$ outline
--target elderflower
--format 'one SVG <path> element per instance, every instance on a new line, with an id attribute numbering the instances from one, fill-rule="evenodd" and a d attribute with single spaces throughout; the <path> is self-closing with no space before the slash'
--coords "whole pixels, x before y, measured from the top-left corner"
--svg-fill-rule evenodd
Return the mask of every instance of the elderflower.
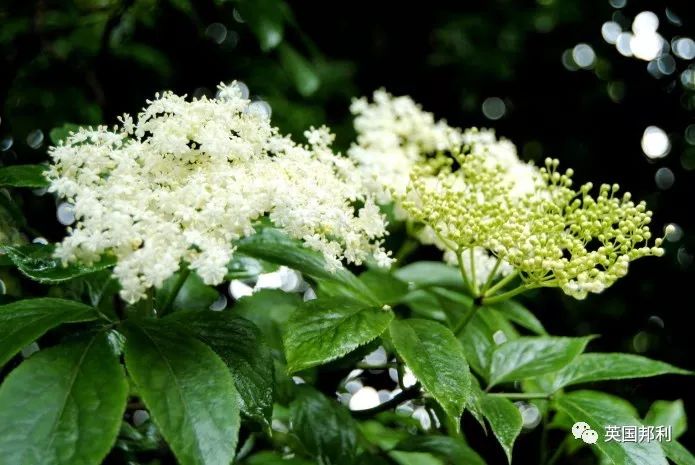
<path id="1" fill-rule="evenodd" d="M 330 148 L 333 136 L 324 128 L 307 130 L 308 146 L 300 145 L 279 134 L 266 115 L 252 111 L 237 85 L 220 85 L 217 99 L 186 99 L 171 92 L 156 95 L 135 119 L 126 114 L 120 119 L 120 127 L 81 129 L 49 151 L 53 161 L 47 175 L 51 184 L 50 190 L 72 203 L 77 221 L 54 254 L 64 262 L 96 262 L 103 253 L 111 253 L 118 259 L 113 273 L 122 286 L 121 296 L 130 303 L 141 299 L 149 287 L 158 287 L 185 262 L 209 285 L 219 284 L 224 278 L 227 264 L 233 255 L 235 240 L 254 234 L 255 221 L 266 216 L 281 230 L 323 254 L 330 268 L 337 269 L 343 260 L 358 264 L 372 257 L 379 265 L 388 265 L 391 259 L 381 246 L 386 224 L 371 196 L 365 195 L 351 160 L 335 155 Z"/>
<path id="2" fill-rule="evenodd" d="M 357 140 L 347 153 L 355 161 L 363 177 L 365 186 L 381 204 L 394 203 L 394 213 L 397 219 L 409 221 L 413 220 L 403 208 L 399 199 L 405 194 L 415 167 L 439 154 L 463 148 L 468 152 L 484 156 L 487 164 L 501 167 L 500 176 L 512 183 L 512 195 L 521 196 L 533 191 L 541 175 L 537 168 L 520 160 L 515 145 L 505 139 L 498 139 L 492 130 L 474 128 L 465 130 L 452 127 L 442 120 L 436 121 L 432 113 L 426 112 L 408 96 L 393 96 L 384 90 L 376 90 L 371 103 L 365 98 L 355 100 L 350 108 L 355 117 L 354 124 L 357 134 Z M 475 248 L 473 268 L 469 260 L 462 264 L 468 274 L 474 274 L 478 282 L 485 282 L 495 269 L 495 276 L 505 276 L 512 272 L 512 267 L 505 262 L 498 264 L 496 258 L 491 256 L 482 248 Z M 423 244 L 432 244 L 444 251 L 444 259 L 451 264 L 457 263 L 456 255 L 441 241 L 428 225 L 417 231 L 416 236 Z M 425 176 L 421 171 L 418 176 Z"/>
<path id="3" fill-rule="evenodd" d="M 450 157 L 442 155 L 421 164 L 413 170 L 412 180 L 402 198 L 403 206 L 410 216 L 430 226 L 436 237 L 461 259 L 462 252 L 480 247 L 491 252 L 514 268 L 527 287 L 559 287 L 567 294 L 579 299 L 584 298 L 590 292 L 601 292 L 627 273 L 629 262 L 641 257 L 663 255 L 660 237 L 649 246 L 651 213 L 643 202 L 634 204 L 629 193 L 618 196 L 619 186 L 601 185 L 597 198 L 591 196 L 592 184 L 584 184 L 578 191 L 572 188 L 572 169 L 560 174 L 557 160 L 547 159 L 533 185 L 533 190 L 522 195 L 515 191 L 515 184 L 505 177 L 505 169 L 500 163 L 493 163 L 482 153 L 453 151 Z"/>
<path id="4" fill-rule="evenodd" d="M 358 166 L 365 180 L 366 187 L 377 196 L 378 202 L 384 204 L 392 201 L 392 192 L 402 195 L 408 184 L 412 167 L 433 152 L 447 150 L 451 147 L 461 145 L 462 136 L 459 130 L 451 127 L 444 121 L 436 121 L 431 113 L 426 112 L 408 96 L 395 97 L 383 90 L 376 90 L 371 104 L 366 98 L 355 99 L 349 109 L 355 115 L 354 124 L 357 134 L 357 140 L 348 151 L 349 157 L 353 159 Z"/>

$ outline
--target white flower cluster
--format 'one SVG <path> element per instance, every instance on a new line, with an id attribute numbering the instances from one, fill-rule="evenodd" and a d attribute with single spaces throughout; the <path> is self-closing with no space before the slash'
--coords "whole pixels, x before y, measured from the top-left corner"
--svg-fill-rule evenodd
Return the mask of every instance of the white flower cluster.
<path id="1" fill-rule="evenodd" d="M 393 202 L 398 217 L 412 224 L 424 224 L 417 234 L 421 242 L 435 245 L 445 251 L 445 260 L 458 264 L 472 282 L 475 293 L 476 283 L 490 283 L 495 277 L 518 273 L 527 287 L 554 286 L 577 298 L 583 298 L 590 292 L 600 292 L 626 274 L 629 261 L 645 256 L 662 254 L 660 237 L 649 243 L 651 214 L 643 202 L 634 203 L 629 194 L 617 196 L 618 186 L 601 186 L 598 197 L 590 196 L 590 183 L 577 190 L 571 188 L 571 169 L 564 174 L 557 171 L 558 161 L 548 159 L 542 169 L 521 161 L 512 142 L 496 138 L 493 131 L 475 129 L 459 130 L 437 120 L 408 97 L 394 97 L 382 90 L 375 92 L 372 103 L 365 99 L 356 100 L 352 105 L 358 137 L 349 154 L 362 171 L 367 186 L 381 203 Z"/>
<path id="2" fill-rule="evenodd" d="M 354 124 L 357 134 L 357 142 L 349 149 L 348 154 L 358 165 L 365 179 L 366 187 L 377 196 L 378 202 L 384 204 L 392 202 L 392 193 L 403 194 L 409 182 L 413 165 L 423 160 L 427 155 L 435 152 L 448 150 L 453 146 L 461 145 L 462 137 L 460 130 L 451 127 L 444 121 L 436 121 L 431 113 L 426 112 L 408 96 L 395 97 L 383 90 L 376 90 L 371 103 L 364 97 L 353 101 L 350 110 L 355 115 Z"/>
<path id="3" fill-rule="evenodd" d="M 332 136 L 325 128 L 309 130 L 306 134 L 309 144 L 302 146 L 280 135 L 265 116 L 249 110 L 249 101 L 242 97 L 239 87 L 221 85 L 217 99 L 188 100 L 169 92 L 159 95 L 134 119 L 127 114 L 121 118 L 121 126 L 114 128 L 81 129 L 50 150 L 53 161 L 47 176 L 51 183 L 50 189 L 73 204 L 77 223 L 56 250 L 56 256 L 64 262 L 95 262 L 103 253 L 112 253 L 118 258 L 114 273 L 122 287 L 121 296 L 130 303 L 141 299 L 149 287 L 158 287 L 185 262 L 208 284 L 218 284 L 224 279 L 227 265 L 234 251 L 234 241 L 254 233 L 254 222 L 265 215 L 289 236 L 303 240 L 307 246 L 322 253 L 332 268 L 339 268 L 342 260 L 358 264 L 371 257 L 384 266 L 391 260 L 381 246 L 381 238 L 386 234 L 385 221 L 370 195 L 365 195 L 352 161 L 333 154 L 330 148 Z"/>
<path id="4" fill-rule="evenodd" d="M 410 220 L 398 199 L 405 194 L 415 166 L 433 157 L 438 153 L 461 149 L 468 153 L 485 156 L 491 166 L 500 166 L 503 179 L 512 185 L 512 195 L 521 197 L 533 191 L 541 178 L 535 165 L 522 162 L 519 158 L 514 144 L 505 139 L 497 139 L 493 130 L 472 128 L 464 130 L 450 126 L 443 120 L 436 121 L 433 114 L 425 111 L 408 96 L 394 96 L 383 90 L 376 90 L 371 103 L 365 98 L 356 99 L 351 106 L 351 112 L 355 115 L 354 124 L 357 134 L 357 140 L 347 153 L 358 166 L 364 178 L 364 184 L 381 204 L 394 203 L 395 216 L 399 219 Z M 488 255 L 483 248 L 475 248 L 474 253 L 476 280 L 484 283 L 496 265 L 496 276 L 507 276 L 513 269 L 505 262 L 497 265 L 497 259 Z M 457 263 L 457 256 L 442 243 L 430 227 L 426 226 L 418 233 L 418 238 L 422 243 L 434 245 L 443 250 L 445 260 L 451 264 Z M 469 261 L 463 263 L 467 273 L 471 273 Z M 431 176 L 432 182 L 436 182 L 436 176 Z"/>

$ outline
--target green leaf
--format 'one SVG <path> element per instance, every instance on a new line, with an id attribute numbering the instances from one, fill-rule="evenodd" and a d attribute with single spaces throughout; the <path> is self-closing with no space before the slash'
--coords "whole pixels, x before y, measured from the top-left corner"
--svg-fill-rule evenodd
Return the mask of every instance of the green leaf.
<path id="1" fill-rule="evenodd" d="M 246 415 L 269 425 L 272 412 L 274 389 L 274 366 L 271 352 L 262 337 L 258 328 L 251 322 L 228 311 L 217 312 L 205 310 L 203 311 L 180 312 L 163 319 L 162 323 L 171 323 L 207 344 L 225 363 L 230 369 L 241 400 L 241 411 Z"/>
<path id="2" fill-rule="evenodd" d="M 101 333 L 88 339 L 76 340 L 48 349 L 40 351 L 11 372 L 0 388 L 0 462 L 7 464 L 38 465 L 96 465 L 101 463 L 116 439 L 127 399 L 127 384 L 124 371 L 115 352 L 108 342 L 105 334 Z"/>
<path id="3" fill-rule="evenodd" d="M 293 47 L 286 43 L 282 43 L 278 48 L 281 64 L 290 76 L 297 90 L 301 95 L 306 97 L 315 93 L 320 88 L 320 79 L 313 66 L 309 61 L 296 51 Z"/>
<path id="4" fill-rule="evenodd" d="M 489 380 L 490 374 L 490 366 L 492 362 L 492 355 L 497 347 L 495 340 L 495 333 L 499 333 L 504 336 L 505 340 L 513 340 L 518 338 L 519 334 L 509 322 L 498 311 L 486 307 L 479 310 L 474 316 L 465 328 L 460 338 L 467 360 L 475 371 L 486 380 Z"/>
<path id="5" fill-rule="evenodd" d="M 3 245 L 10 245 L 25 242 L 18 229 L 27 225 L 26 220 L 20 207 L 12 198 L 8 190 L 0 191 L 0 228 L 0 237 Z M 3 261 L 7 261 L 7 258 L 3 256 Z M 3 251 L 2 246 L 0 246 L 0 252 Z"/>
<path id="6" fill-rule="evenodd" d="M 359 276 L 359 280 L 363 282 L 372 292 L 380 302 L 387 304 L 394 304 L 400 301 L 408 291 L 408 285 L 404 282 L 396 278 L 391 274 L 384 271 L 374 270 L 367 270 Z"/>
<path id="7" fill-rule="evenodd" d="M 593 391 L 578 391 L 556 397 L 553 404 L 556 409 L 569 415 L 573 422 L 583 421 L 589 424 L 591 428 L 599 434 L 599 439 L 593 446 L 610 459 L 613 463 L 623 465 L 668 465 L 658 442 L 632 442 L 604 441 L 605 427 L 610 426 L 630 425 L 639 427 L 641 424 L 629 407 L 625 406 L 625 401 L 610 395 Z"/>
<path id="8" fill-rule="evenodd" d="M 49 133 L 49 137 L 53 145 L 57 145 L 64 140 L 69 136 L 71 132 L 76 132 L 80 129 L 80 125 L 71 123 L 66 123 L 61 126 L 52 129 Z"/>
<path id="9" fill-rule="evenodd" d="M 409 437 L 397 444 L 395 448 L 402 451 L 411 451 L 428 452 L 446 459 L 448 464 L 457 465 L 486 465 L 484 460 L 460 438 L 447 436 L 435 435 L 421 436 Z"/>
<path id="10" fill-rule="evenodd" d="M 145 451 L 155 451 L 161 447 L 162 439 L 156 427 L 152 421 L 148 420 L 136 427 L 125 421 L 122 422 L 115 447 L 127 451 L 134 451 L 138 452 Z"/>
<path id="11" fill-rule="evenodd" d="M 58 283 L 106 269 L 114 265 L 116 261 L 115 257 L 109 256 L 104 257 L 97 263 L 91 265 L 77 264 L 71 264 L 67 266 L 63 266 L 60 260 L 53 257 L 54 246 L 33 244 L 32 245 L 0 247 L 20 271 L 29 278 L 42 283 Z"/>
<path id="12" fill-rule="evenodd" d="M 242 254 L 237 251 L 233 255 L 231 260 L 227 265 L 228 272 L 225 276 L 225 280 L 229 280 L 238 279 L 243 280 L 257 277 L 259 274 L 268 273 L 275 271 L 279 268 L 278 265 L 261 260 Z"/>
<path id="13" fill-rule="evenodd" d="M 433 293 L 428 290 L 422 289 L 415 289 L 407 294 L 401 299 L 400 303 L 408 306 L 412 311 L 415 316 L 443 322 L 447 324 L 451 324 L 448 316 L 437 297 Z"/>
<path id="14" fill-rule="evenodd" d="M 513 300 L 507 300 L 494 305 L 493 308 L 497 309 L 503 316 L 520 326 L 529 330 L 539 335 L 548 335 L 541 322 L 527 309 L 519 303 Z"/>
<path id="15" fill-rule="evenodd" d="M 483 394 L 479 400 L 479 404 L 483 414 L 487 420 L 495 436 L 505 452 L 508 461 L 511 465 L 512 459 L 512 451 L 514 443 L 520 432 L 523 424 L 522 418 L 518 408 L 509 400 L 502 397 Z"/>
<path id="16" fill-rule="evenodd" d="M 423 287 L 438 286 L 464 289 L 465 285 L 458 269 L 454 267 L 441 262 L 427 261 L 421 261 L 409 264 L 395 271 L 394 275 L 401 280 L 407 283 L 412 283 L 419 287 Z"/>
<path id="17" fill-rule="evenodd" d="M 276 289 L 262 289 L 249 296 L 243 297 L 234 304 L 233 312 L 253 322 L 260 329 L 269 345 L 279 352 L 283 352 L 282 339 L 282 331 L 294 310 L 302 304 L 301 296 L 296 293 L 289 293 Z"/>
<path id="18" fill-rule="evenodd" d="M 616 353 L 588 353 L 579 355 L 573 362 L 556 373 L 548 377 L 550 381 L 547 387 L 547 392 L 553 392 L 567 386 L 584 383 L 609 380 L 615 380 L 648 377 L 667 374 L 692 374 L 692 372 L 678 368 L 663 362 L 657 361 L 639 355 Z"/>
<path id="19" fill-rule="evenodd" d="M 310 301 L 296 309 L 287 324 L 283 340 L 288 364 L 288 372 L 294 372 L 325 363 L 343 356 L 378 337 L 388 326 L 393 317 L 393 312 L 387 308 L 369 306 L 342 298 L 329 298 Z"/>
<path id="20" fill-rule="evenodd" d="M 193 6 L 190 0 L 169 0 L 169 3 L 175 8 L 190 17 L 195 14 Z"/>
<path id="21" fill-rule="evenodd" d="M 479 381 L 476 377 L 472 376 L 471 389 L 471 397 L 468 401 L 466 407 L 483 429 L 487 435 L 487 429 L 481 403 L 482 399 L 485 394 L 480 387 Z"/>
<path id="22" fill-rule="evenodd" d="M 208 310 L 211 304 L 219 298 L 219 293 L 213 288 L 204 283 L 197 273 L 191 271 L 176 296 L 172 306 L 174 312 L 185 310 Z M 156 290 L 156 302 L 161 306 L 167 299 L 171 293 L 179 277 L 181 272 L 177 272 L 164 282 L 162 288 Z"/>
<path id="23" fill-rule="evenodd" d="M 695 457 L 684 447 L 678 442 L 674 440 L 661 443 L 662 448 L 664 451 L 667 457 L 677 465 L 695 465 Z"/>
<path id="24" fill-rule="evenodd" d="M 242 462 L 247 465 L 279 465 L 277 464 L 286 465 L 314 465 L 316 463 L 296 457 L 285 457 L 277 452 L 263 451 L 250 456 L 246 461 Z"/>
<path id="25" fill-rule="evenodd" d="M 0 367 L 24 347 L 37 339 L 47 331 L 64 323 L 89 321 L 98 318 L 98 313 L 91 307 L 74 301 L 52 298 L 38 298 L 17 301 L 0 307 L 0 335 Z"/>
<path id="26" fill-rule="evenodd" d="M 366 440 L 384 450 L 389 450 L 393 449 L 407 437 L 411 437 L 411 435 L 401 428 L 393 428 L 386 426 L 381 422 L 377 420 L 367 420 L 359 423 L 359 428 L 362 435 Z"/>
<path id="27" fill-rule="evenodd" d="M 427 289 L 427 292 L 432 293 L 436 298 L 439 305 L 446 314 L 448 323 L 454 328 L 462 320 L 473 307 L 473 298 L 458 291 L 436 286 L 434 286 Z"/>
<path id="28" fill-rule="evenodd" d="M 673 439 L 676 439 L 686 431 L 687 427 L 687 420 L 686 413 L 684 408 L 683 401 L 679 399 L 675 401 L 667 401 L 663 400 L 655 401 L 651 406 L 644 419 L 644 424 L 655 426 L 671 426 Z"/>
<path id="29" fill-rule="evenodd" d="M 388 455 L 393 461 L 399 465 L 444 465 L 444 463 L 439 459 L 430 454 L 422 452 L 389 451 Z"/>
<path id="30" fill-rule="evenodd" d="M 585 348 L 591 337 L 576 338 L 556 337 L 523 337 L 503 343 L 493 351 L 490 372 L 490 386 L 503 382 L 523 379 L 559 370 L 573 361 Z"/>
<path id="31" fill-rule="evenodd" d="M 43 174 L 47 167 L 44 165 L 14 165 L 10 166 L 0 167 L 0 187 L 13 187 L 42 188 L 46 187 L 50 184 Z"/>
<path id="32" fill-rule="evenodd" d="M 392 341 L 399 355 L 426 389 L 442 407 L 446 413 L 454 420 L 458 429 L 460 417 L 467 401 L 471 395 L 471 375 L 461 345 L 452 332 L 444 326 L 436 322 L 422 319 L 409 319 L 405 320 L 395 320 L 391 323 L 390 330 Z"/>
<path id="33" fill-rule="evenodd" d="M 263 51 L 268 51 L 278 46 L 282 41 L 284 33 L 284 25 L 287 7 L 284 3 L 276 0 L 248 0 L 237 2 L 237 7 L 240 12 L 242 17 L 257 38 Z"/>
<path id="34" fill-rule="evenodd" d="M 330 271 L 324 258 L 320 253 L 303 246 L 301 242 L 292 239 L 275 228 L 263 227 L 257 233 L 238 242 L 237 249 L 241 253 L 273 263 L 287 266 L 318 280 L 334 281 L 345 288 L 355 299 L 376 304 L 380 303 L 373 294 L 370 289 L 348 270 L 344 268 L 339 269 L 334 272 Z"/>
<path id="35" fill-rule="evenodd" d="M 151 323 L 127 324 L 125 354 L 126 366 L 139 394 L 151 413 L 154 421 L 182 465 L 228 465 L 234 456 L 240 422 L 238 397 L 230 371 L 215 353 L 207 346 L 193 337 L 160 328 Z"/>
<path id="36" fill-rule="evenodd" d="M 294 433 L 308 454 L 324 465 L 350 465 L 356 462 L 357 436 L 357 426 L 348 411 L 336 402 L 327 398 L 312 388 L 305 385 L 298 387 L 296 397 L 290 407 L 291 426 Z"/>

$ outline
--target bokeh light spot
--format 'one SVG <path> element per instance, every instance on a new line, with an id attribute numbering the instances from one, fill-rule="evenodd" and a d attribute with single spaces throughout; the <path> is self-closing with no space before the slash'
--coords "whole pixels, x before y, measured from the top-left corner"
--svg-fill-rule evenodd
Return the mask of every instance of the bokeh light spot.
<path id="1" fill-rule="evenodd" d="M 43 131 L 36 129 L 28 133 L 26 140 L 27 145 L 33 149 L 39 149 L 43 143 L 44 137 Z"/>
<path id="2" fill-rule="evenodd" d="M 631 57 L 633 54 L 631 47 L 631 43 L 633 36 L 630 32 L 623 32 L 617 37 L 615 45 L 616 45 L 616 48 L 620 54 L 627 57 Z"/>
<path id="3" fill-rule="evenodd" d="M 575 63 L 582 68 L 589 68 L 593 66 L 596 59 L 595 53 L 593 49 L 589 44 L 581 43 L 576 45 L 573 49 L 572 53 L 572 57 Z"/>
<path id="4" fill-rule="evenodd" d="M 642 11 L 635 17 L 632 24 L 632 28 L 633 32 L 637 35 L 644 33 L 653 33 L 657 31 L 659 24 L 659 20 L 656 14 L 650 11 Z"/>
<path id="5" fill-rule="evenodd" d="M 610 44 L 615 44 L 619 35 L 621 34 L 622 30 L 621 26 L 616 22 L 612 21 L 608 21 L 603 24 L 601 30 L 602 35 L 605 41 Z"/>
<path id="6" fill-rule="evenodd" d="M 656 171 L 655 176 L 655 183 L 659 189 L 666 190 L 672 187 L 675 181 L 675 176 L 672 170 L 667 167 L 661 167 Z"/>
<path id="7" fill-rule="evenodd" d="M 205 35 L 210 39 L 217 44 L 222 44 L 225 40 L 227 36 L 227 28 L 222 24 L 217 22 L 211 24 L 207 27 L 205 31 Z"/>
<path id="8" fill-rule="evenodd" d="M 642 137 L 641 144 L 642 149 L 646 156 L 652 159 L 663 158 L 669 153 L 671 146 L 668 136 L 662 129 L 656 126 L 650 126 L 645 129 Z"/>
<path id="9" fill-rule="evenodd" d="M 492 120 L 497 120 L 501 118 L 505 115 L 506 111 L 506 106 L 503 100 L 498 97 L 489 97 L 483 102 L 482 107 L 482 111 L 485 117 Z"/>
<path id="10" fill-rule="evenodd" d="M 672 49 L 674 53 L 680 58 L 686 60 L 692 60 L 695 56 L 695 41 L 687 36 L 682 38 L 677 38 L 672 41 Z"/>
<path id="11" fill-rule="evenodd" d="M 12 147 L 13 143 L 13 139 L 11 136 L 7 136 L 1 139 L 0 140 L 0 151 L 6 151 L 10 149 Z"/>

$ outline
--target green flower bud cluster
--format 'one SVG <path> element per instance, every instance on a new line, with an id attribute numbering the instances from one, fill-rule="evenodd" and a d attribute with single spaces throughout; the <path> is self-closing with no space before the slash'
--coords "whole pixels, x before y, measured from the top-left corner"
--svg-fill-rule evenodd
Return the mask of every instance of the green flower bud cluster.
<path id="1" fill-rule="evenodd" d="M 465 147 L 448 155 L 442 154 L 415 167 L 412 172 L 410 184 L 400 199 L 410 217 L 431 227 L 442 242 L 459 256 L 474 247 L 481 247 L 512 266 L 523 281 L 522 288 L 545 287 L 558 287 L 571 296 L 582 300 L 589 292 L 601 292 L 627 273 L 629 262 L 641 257 L 663 255 L 662 238 L 650 242 L 652 235 L 649 229 L 652 215 L 644 202 L 634 203 L 629 193 L 618 195 L 619 185 L 601 185 L 596 196 L 591 196 L 592 184 L 588 183 L 575 190 L 572 186 L 573 170 L 559 172 L 557 160 L 547 159 L 534 178 L 532 191 L 521 195 L 514 193 L 512 183 L 504 174 L 504 169 L 483 152 Z"/>

